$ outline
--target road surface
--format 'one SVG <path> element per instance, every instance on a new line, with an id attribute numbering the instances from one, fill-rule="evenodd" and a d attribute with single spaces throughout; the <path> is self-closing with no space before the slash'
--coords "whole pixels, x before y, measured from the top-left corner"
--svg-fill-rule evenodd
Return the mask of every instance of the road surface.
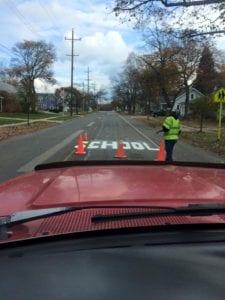
<path id="1" fill-rule="evenodd" d="M 49 162 L 75 160 L 116 160 L 115 156 L 117 152 L 119 141 L 123 142 L 125 154 L 129 160 L 155 160 L 157 156 L 160 142 L 163 136 L 155 133 L 156 130 L 136 119 L 126 115 L 121 115 L 114 112 L 96 112 L 83 117 L 74 119 L 50 128 L 41 130 L 37 132 L 8 139 L 0 142 L 0 182 L 3 182 L 18 175 L 31 171 L 37 164 Z M 205 151 L 179 141 L 175 146 L 174 155 L 174 160 L 181 161 L 216 162 L 225 162 L 214 154 Z M 86 155 L 75 155 L 78 136 L 87 132 L 88 142 L 85 149 Z"/>

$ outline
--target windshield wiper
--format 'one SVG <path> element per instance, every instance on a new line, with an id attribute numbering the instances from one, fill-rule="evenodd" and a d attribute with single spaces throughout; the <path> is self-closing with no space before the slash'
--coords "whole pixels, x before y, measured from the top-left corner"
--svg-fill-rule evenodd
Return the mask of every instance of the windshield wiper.
<path id="1" fill-rule="evenodd" d="M 0 227 L 11 226 L 35 220 L 47 218 L 52 216 L 56 216 L 74 211 L 90 209 L 130 209 L 146 209 L 147 211 L 114 214 L 100 215 L 96 215 L 91 218 L 92 222 L 98 222 L 116 220 L 120 220 L 136 218 L 168 216 L 204 216 L 216 214 L 225 214 L 225 204 L 191 204 L 187 206 L 175 208 L 176 207 L 158 206 L 141 206 L 129 205 L 125 206 L 115 205 L 87 206 L 67 207 L 61 207 L 42 209 L 37 209 L 25 211 L 19 211 L 7 216 L 1 217 L 0 220 Z"/>
<path id="2" fill-rule="evenodd" d="M 174 210 L 174 208 L 173 207 L 151 206 L 125 206 L 125 207 L 117 205 L 113 205 L 107 206 L 109 205 L 101 206 L 103 205 L 99 206 L 88 206 L 66 207 L 60 207 L 44 209 L 37 209 L 25 211 L 19 211 L 7 216 L 1 217 L 0 220 L 0 240 L 9 238 L 8 237 L 8 228 L 15 225 L 22 224 L 26 222 L 32 221 L 40 219 L 44 219 L 49 217 L 56 216 L 74 211 L 90 209 L 101 209 L 108 208 L 106 209 L 115 208 L 130 208 L 161 209 Z"/>
<path id="3" fill-rule="evenodd" d="M 199 216 L 203 216 L 218 215 L 225 214 L 225 204 L 192 204 L 185 207 L 173 208 L 172 210 L 171 208 L 167 209 L 167 208 L 158 210 L 157 207 L 154 210 L 141 212 L 112 214 L 108 215 L 96 215 L 91 218 L 91 221 L 94 223 L 114 221 L 123 220 L 143 218 L 147 218 L 175 216 L 190 216 L 194 217 Z"/>
<path id="4" fill-rule="evenodd" d="M 153 209 L 163 209 L 172 210 L 176 209 L 172 207 L 158 206 L 124 206 L 114 205 L 106 206 L 108 205 L 102 206 L 91 206 L 65 207 L 61 207 L 42 209 L 38 209 L 23 211 L 19 211 L 7 216 L 1 217 L 0 220 L 0 228 L 4 226 L 11 226 L 27 222 L 58 215 L 68 213 L 74 211 L 89 209 L 118 208 L 122 209 L 123 208 L 137 208 L 144 209 L 142 208 L 148 209 L 146 208 Z"/>
<path id="5" fill-rule="evenodd" d="M 12 226 L 35 220 L 48 218 L 49 217 L 56 216 L 74 211 L 93 209 L 144 209 L 148 211 L 135 212 L 133 213 L 125 213 L 102 215 L 96 215 L 91 218 L 92 223 L 113 221 L 130 219 L 145 218 L 161 217 L 166 216 L 205 216 L 214 215 L 225 214 L 225 204 L 192 204 L 185 207 L 178 207 L 178 208 L 162 206 L 133 206 L 135 205 L 128 206 L 113 205 L 97 206 L 88 206 L 66 207 L 59 207 L 53 208 L 32 210 L 24 211 L 20 211 L 4 217 L 0 218 L 0 240 L 8 238 L 8 228 Z"/>

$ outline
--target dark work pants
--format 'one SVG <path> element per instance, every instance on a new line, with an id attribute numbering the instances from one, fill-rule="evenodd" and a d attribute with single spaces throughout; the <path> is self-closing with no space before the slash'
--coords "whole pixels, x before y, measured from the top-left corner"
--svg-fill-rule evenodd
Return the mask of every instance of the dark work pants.
<path id="1" fill-rule="evenodd" d="M 173 161 L 172 154 L 173 156 L 173 150 L 174 146 L 177 141 L 178 140 L 165 140 L 165 144 L 166 156 L 166 161 L 171 162 Z"/>

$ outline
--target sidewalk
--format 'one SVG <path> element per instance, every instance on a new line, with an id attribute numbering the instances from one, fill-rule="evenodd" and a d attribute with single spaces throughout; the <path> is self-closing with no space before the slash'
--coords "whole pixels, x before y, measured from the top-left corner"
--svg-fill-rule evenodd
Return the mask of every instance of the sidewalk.
<path id="1" fill-rule="evenodd" d="M 25 121 L 23 122 L 15 123 L 0 125 L 0 128 L 8 127 L 12 127 L 21 125 L 25 125 L 27 124 L 27 120 L 23 118 L 15 118 L 5 117 L 1 117 L 0 119 L 20 121 Z M 55 116 L 53 117 L 44 118 L 38 119 L 31 119 L 30 118 L 29 123 L 42 122 L 49 122 L 60 123 L 58 124 L 65 122 L 63 121 L 55 120 L 53 119 L 57 117 Z"/>

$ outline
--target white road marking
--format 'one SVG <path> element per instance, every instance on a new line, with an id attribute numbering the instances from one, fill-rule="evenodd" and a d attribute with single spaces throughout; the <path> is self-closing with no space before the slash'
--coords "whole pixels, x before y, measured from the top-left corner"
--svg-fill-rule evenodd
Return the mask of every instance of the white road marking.
<path id="1" fill-rule="evenodd" d="M 78 145 L 76 145 L 75 144 L 74 149 L 77 149 L 78 147 Z M 84 149 L 86 146 L 84 143 L 83 145 Z"/>
<path id="2" fill-rule="evenodd" d="M 104 149 L 102 150 L 109 149 L 114 149 L 114 150 L 118 149 L 118 144 L 120 144 L 116 141 L 93 141 L 88 144 L 87 149 Z M 145 149 L 152 151 L 157 151 L 160 149 L 158 148 L 151 148 L 147 143 L 143 142 L 132 142 L 122 141 L 125 150 L 130 150 L 132 149 L 140 151 L 147 150 Z"/>
<path id="3" fill-rule="evenodd" d="M 90 142 L 90 144 L 88 145 L 88 149 L 96 149 L 100 148 L 100 143 L 102 142 L 98 141 L 94 141 Z"/>
<path id="4" fill-rule="evenodd" d="M 90 127 L 96 123 L 94 122 L 92 122 L 88 124 L 87 127 Z"/>
<path id="5" fill-rule="evenodd" d="M 109 145 L 110 148 L 111 146 L 111 148 L 116 150 L 118 147 L 118 143 L 115 141 L 109 141 L 111 142 L 106 141 L 102 141 L 101 149 L 107 149 Z"/>
<path id="6" fill-rule="evenodd" d="M 148 150 L 153 151 L 157 151 L 160 149 L 158 148 L 151 148 L 147 143 L 143 142 L 143 144 Z"/>
<path id="7" fill-rule="evenodd" d="M 83 130 L 79 130 L 65 139 L 61 142 L 55 146 L 47 150 L 47 151 L 36 157 L 26 164 L 17 170 L 17 172 L 29 172 L 33 170 L 35 166 L 41 163 L 42 163 L 52 156 L 54 155 L 60 150 L 70 143 L 78 136 L 83 132 Z"/>
<path id="8" fill-rule="evenodd" d="M 147 136 L 138 129 L 132 124 L 130 122 L 120 115 L 117 115 L 125 122 L 137 132 L 150 142 L 156 146 L 158 147 L 158 145 Z"/>
<path id="9" fill-rule="evenodd" d="M 135 142 L 131 142 L 132 147 L 136 150 L 144 150 L 145 149 L 143 145 L 141 143 Z"/>
<path id="10" fill-rule="evenodd" d="M 128 142 L 123 142 L 123 148 L 126 150 L 130 150 L 131 148 L 130 143 Z"/>

